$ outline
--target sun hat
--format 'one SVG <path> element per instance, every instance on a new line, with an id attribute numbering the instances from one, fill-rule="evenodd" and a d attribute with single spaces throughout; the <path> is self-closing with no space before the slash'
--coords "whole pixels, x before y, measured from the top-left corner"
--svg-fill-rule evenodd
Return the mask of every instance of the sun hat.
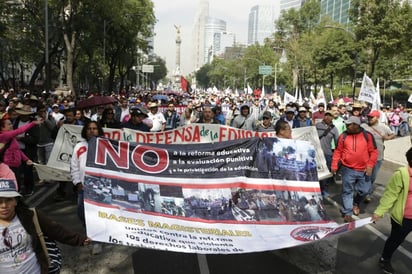
<path id="1" fill-rule="evenodd" d="M 150 102 L 148 105 L 148 108 L 153 108 L 158 107 L 158 104 L 154 102 Z"/>
<path id="2" fill-rule="evenodd" d="M 0 197 L 12 198 L 15 197 L 21 197 L 21 196 L 17 191 L 16 185 L 14 181 L 10 179 L 0 179 Z"/>
<path id="3" fill-rule="evenodd" d="M 20 108 L 16 108 L 16 110 L 15 110 L 17 114 L 22 115 L 31 115 L 35 113 L 32 111 L 30 106 L 28 105 L 24 105 Z"/>

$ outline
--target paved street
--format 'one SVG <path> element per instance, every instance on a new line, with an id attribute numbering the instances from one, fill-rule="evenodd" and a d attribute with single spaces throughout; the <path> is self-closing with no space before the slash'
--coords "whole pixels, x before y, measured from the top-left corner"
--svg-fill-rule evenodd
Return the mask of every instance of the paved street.
<path id="1" fill-rule="evenodd" d="M 375 273 L 381 273 L 377 263 L 386 238 L 390 230 L 390 221 L 388 216 L 374 225 L 369 225 L 338 237 L 337 236 L 302 246 L 268 252 L 237 255 L 209 255 L 185 254 L 133 248 L 105 244 L 103 254 L 92 256 L 89 248 L 77 248 L 61 245 L 63 256 L 63 265 L 62 274 L 81 273 L 137 273 L 144 274 L 176 273 L 223 274 L 234 273 L 238 274 L 255 273 L 318 273 L 322 274 L 335 273 L 339 274 L 350 273 L 354 274 Z M 57 221 L 75 230 L 83 230 L 76 216 L 75 199 L 71 192 L 71 186 L 68 185 L 68 195 L 67 200 L 60 202 L 53 201 L 51 193 L 56 186 L 44 186 L 32 197 L 27 202 L 32 203 L 41 203 L 41 208 Z M 393 140 L 386 143 L 385 160 L 379 173 L 373 200 L 371 204 L 361 206 L 360 219 L 370 216 L 377 203 L 387 181 L 396 167 L 400 164 L 405 164 L 404 155 L 410 144 L 409 136 Z M 398 273 L 403 274 L 409 273 L 412 266 L 412 235 L 394 255 L 393 264 Z M 340 203 L 340 181 L 329 189 L 332 198 L 324 203 L 329 216 L 338 222 L 342 223 L 338 208 Z M 43 203 L 40 198 L 46 198 Z"/>

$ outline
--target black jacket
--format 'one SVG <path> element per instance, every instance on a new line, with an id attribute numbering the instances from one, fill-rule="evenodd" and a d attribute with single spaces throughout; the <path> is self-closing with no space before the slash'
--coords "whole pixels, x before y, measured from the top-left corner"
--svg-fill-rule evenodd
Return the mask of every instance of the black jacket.
<path id="1" fill-rule="evenodd" d="M 60 224 L 52 220 L 47 217 L 41 212 L 37 211 L 38 220 L 42 231 L 44 235 L 47 235 L 50 239 L 66 244 L 74 246 L 81 246 L 88 237 L 79 233 L 73 232 L 67 229 Z M 27 233 L 31 236 L 32 242 L 32 246 L 37 258 L 40 265 L 42 274 L 48 274 L 48 259 L 45 254 L 42 248 L 40 240 L 37 234 L 33 220 L 33 212 L 28 207 L 23 204 L 19 202 L 16 208 L 16 213 L 19 219 Z"/>

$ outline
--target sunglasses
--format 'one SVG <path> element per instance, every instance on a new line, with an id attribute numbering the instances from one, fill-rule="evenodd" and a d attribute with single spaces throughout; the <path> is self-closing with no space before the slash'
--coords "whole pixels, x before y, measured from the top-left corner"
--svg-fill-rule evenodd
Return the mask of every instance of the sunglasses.
<path id="1" fill-rule="evenodd" d="M 112 112 L 107 112 L 107 114 L 115 114 Z"/>
<path id="2" fill-rule="evenodd" d="M 11 239 L 11 238 L 8 232 L 9 232 L 8 227 L 4 228 L 4 229 L 2 233 L 3 239 L 3 241 L 4 245 L 8 247 L 8 248 L 12 248 Z"/>

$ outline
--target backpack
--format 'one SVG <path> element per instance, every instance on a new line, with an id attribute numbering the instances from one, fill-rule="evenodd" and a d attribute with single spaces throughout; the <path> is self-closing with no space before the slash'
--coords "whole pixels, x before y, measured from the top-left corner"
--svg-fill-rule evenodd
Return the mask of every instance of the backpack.
<path id="1" fill-rule="evenodd" d="M 372 138 L 373 144 L 375 149 L 377 148 L 375 140 L 372 134 L 363 129 L 362 128 L 362 132 L 365 139 L 368 144 L 369 140 L 368 136 L 369 134 Z M 342 140 L 344 143 L 347 136 L 347 131 L 344 131 L 342 134 L 342 135 L 343 140 Z"/>

